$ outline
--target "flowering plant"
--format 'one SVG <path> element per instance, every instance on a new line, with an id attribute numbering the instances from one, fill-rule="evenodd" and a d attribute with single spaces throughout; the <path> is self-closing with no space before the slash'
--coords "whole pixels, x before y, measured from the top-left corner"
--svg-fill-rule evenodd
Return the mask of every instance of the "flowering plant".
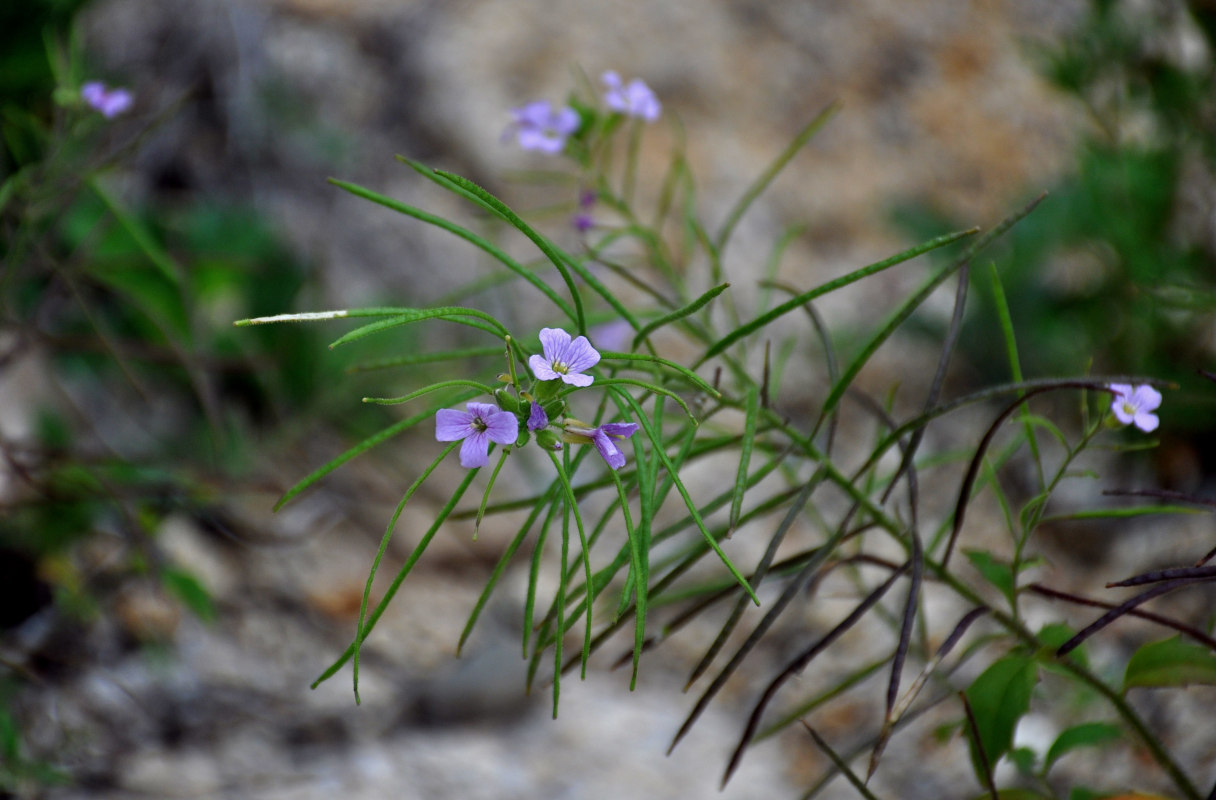
<path id="1" fill-rule="evenodd" d="M 474 533 L 486 518 L 524 508 L 528 515 L 509 539 L 459 639 L 463 646 L 508 565 L 529 537 L 534 547 L 520 627 L 530 686 L 547 660 L 556 715 L 562 675 L 580 669 L 624 627 L 632 625 L 631 687 L 637 682 L 641 657 L 691 618 L 723 610 L 721 630 L 690 674 L 690 686 L 710 671 L 729 642 L 736 648 L 699 696 L 671 745 L 675 747 L 779 619 L 798 627 L 787 612 L 825 580 L 846 576 L 850 610 L 798 651 L 764 683 L 725 772 L 727 781 L 749 746 L 881 670 L 887 677 L 882 718 L 857 752 L 842 758 L 809 726 L 812 737 L 839 771 L 860 787 L 879 771 L 887 742 L 925 709 L 957 705 L 957 728 L 965 730 L 977 781 L 996 796 L 993 765 L 1015 755 L 1030 778 L 1044 784 L 1059 754 L 1086 743 L 1089 732 L 1063 731 L 1043 758 L 1016 756 L 1013 733 L 1044 670 L 1105 698 L 1122 726 L 1100 734 L 1136 741 L 1184 794 L 1198 797 L 1189 778 L 1120 693 L 1073 651 L 1127 608 L 1077 633 L 1058 620 L 1032 631 L 1025 616 L 1028 603 L 1087 601 L 1027 579 L 1039 565 L 1034 539 L 1056 490 L 1111 417 L 1153 432 L 1161 397 L 1145 378 L 1126 376 L 1025 380 L 1007 313 L 999 316 L 1013 381 L 960 397 L 944 397 L 945 376 L 963 315 L 973 258 L 1036 207 L 1037 200 L 989 229 L 947 233 L 809 288 L 786 287 L 773 279 L 784 246 L 774 248 L 760 301 L 751 308 L 729 294 L 731 262 L 725 257 L 736 225 L 781 170 L 836 111 L 831 105 L 805 127 L 712 230 L 698 217 L 686 162 L 678 151 L 647 216 L 635 205 L 642 124 L 657 121 L 662 106 L 647 85 L 607 72 L 603 97 L 573 99 L 562 109 L 535 102 L 513 111 L 519 145 L 543 158 L 565 157 L 584 213 L 588 195 L 614 218 L 577 225 L 584 249 L 572 252 L 528 222 L 505 202 L 466 178 L 401 158 L 418 175 L 501 221 L 537 247 L 544 266 L 526 265 L 466 227 L 349 182 L 332 181 L 344 191 L 449 231 L 490 255 L 543 310 L 511 303 L 508 320 L 468 306 L 366 308 L 255 318 L 237 324 L 329 320 L 363 320 L 331 344 L 335 348 L 406 326 L 445 320 L 475 329 L 506 362 L 494 385 L 466 378 L 436 382 L 402 396 L 364 401 L 400 405 L 437 392 L 442 398 L 357 445 L 307 476 L 282 497 L 281 506 L 350 459 L 433 417 L 436 440 L 449 443 L 405 491 L 372 563 L 353 640 L 313 686 L 351 662 L 357 701 L 360 648 L 443 524 L 472 518 Z M 869 397 L 856 381 L 873 356 L 940 286 L 956 280 L 953 320 L 927 392 L 911 409 Z M 844 359 L 813 305 L 830 293 L 937 250 L 951 256 Z M 403 507 L 457 445 L 466 471 L 375 607 L 370 589 Z M 761 724 L 778 691 L 852 628 L 863 628 L 883 651 L 874 664 L 858 665 L 837 686 L 790 700 L 776 720 Z M 812 399 L 789 400 L 792 348 L 772 350 L 772 325 L 802 311 L 811 319 L 823 391 Z M 942 418 L 995 401 L 1004 402 L 965 454 L 926 453 L 926 431 Z M 514 500 L 494 500 L 497 477 L 514 454 L 548 464 L 548 475 Z M 1078 440 L 1029 410 L 1041 394 L 1080 393 L 1082 413 Z M 984 533 L 965 525 L 973 498 L 989 493 L 1003 511 L 1006 537 L 963 549 L 961 543 Z M 1038 490 L 1016 513 L 998 475 L 1021 452 L 1030 461 Z M 855 406 L 873 426 L 868 451 L 837 434 Z M 932 472 L 934 487 L 958 487 L 951 509 L 926 511 L 921 474 Z M 1129 669 L 1124 686 L 1169 685 L 1183 673 Z M 1063 510 L 1052 521 L 1177 510 L 1153 505 L 1129 511 Z M 491 465 L 491 445 L 499 454 L 475 507 L 456 510 L 483 466 Z M 970 681 L 958 672 L 987 642 L 1001 651 Z M 732 637 L 762 587 L 772 590 L 746 638 Z M 469 356 L 464 349 L 393 359 L 398 367 Z M 541 610 L 541 570 L 547 563 L 556 579 L 547 610 Z M 953 651 L 973 625 L 989 631 L 959 657 Z M 868 751 L 868 775 L 857 777 L 848 761 Z M 950 596 L 949 611 L 930 613 L 929 596 Z M 581 627 L 581 652 L 568 657 L 564 646 Z M 695 483 L 687 478 L 704 466 L 719 477 Z M 614 614 L 596 617 L 605 595 L 613 596 Z M 687 359 L 669 358 L 673 339 Z M 902 581 L 902 600 L 885 598 Z M 640 289 L 644 302 L 623 300 Z"/>

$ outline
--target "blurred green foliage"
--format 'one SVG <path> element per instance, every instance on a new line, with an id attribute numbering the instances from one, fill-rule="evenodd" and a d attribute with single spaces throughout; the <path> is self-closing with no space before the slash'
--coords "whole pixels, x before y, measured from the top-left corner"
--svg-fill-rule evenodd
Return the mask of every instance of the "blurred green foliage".
<path id="1" fill-rule="evenodd" d="M 1216 308 L 1216 223 L 1210 203 L 1216 192 L 1216 9 L 1209 4 L 1159 3 L 1148 9 L 1115 0 L 1092 0 L 1088 12 L 1073 33 L 1060 42 L 1036 47 L 1032 52 L 1046 79 L 1089 111 L 1095 127 L 1081 141 L 1073 170 L 1050 189 L 1046 201 L 1003 242 L 995 259 L 1009 304 L 1024 369 L 1028 375 L 1063 375 L 1091 368 L 1096 372 L 1148 375 L 1176 381 L 1183 391 L 1169 393 L 1162 412 L 1172 431 L 1199 435 L 1216 433 L 1210 402 L 1211 386 L 1196 371 L 1211 368 L 1216 352 L 1212 313 Z M 1000 378 L 1008 367 L 990 339 L 976 334 L 996 312 L 986 279 L 974 284 L 980 293 L 961 343 L 980 384 Z M 920 236 L 959 225 L 924 209 L 904 207 L 896 218 Z"/>

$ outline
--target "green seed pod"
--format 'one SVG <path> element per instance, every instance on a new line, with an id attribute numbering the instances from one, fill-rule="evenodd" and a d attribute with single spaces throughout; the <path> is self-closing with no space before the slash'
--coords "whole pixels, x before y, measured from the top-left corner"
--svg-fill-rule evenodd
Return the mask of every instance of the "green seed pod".
<path id="1" fill-rule="evenodd" d="M 553 430 L 546 429 L 537 433 L 537 441 L 538 445 L 547 450 L 554 452 L 560 451 L 563 446 L 557 434 Z"/>
<path id="2" fill-rule="evenodd" d="M 520 404 L 518 399 L 510 394 L 505 388 L 499 388 L 494 391 L 494 396 L 500 408 L 511 413 L 519 413 L 520 409 Z"/>

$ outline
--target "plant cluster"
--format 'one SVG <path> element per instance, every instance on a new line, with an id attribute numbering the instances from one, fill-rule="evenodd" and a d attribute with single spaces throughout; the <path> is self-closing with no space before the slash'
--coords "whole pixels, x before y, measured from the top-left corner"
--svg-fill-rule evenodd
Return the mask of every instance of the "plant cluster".
<path id="1" fill-rule="evenodd" d="M 1148 491 L 1149 504 L 1126 508 L 1058 508 L 1053 496 L 1062 484 L 1091 474 L 1082 455 L 1097 444 L 1118 450 L 1145 446 L 1117 429 L 1158 430 L 1164 380 L 1128 374 L 1027 379 L 998 268 L 984 281 L 996 304 L 983 335 L 1004 343 L 1010 380 L 951 398 L 944 389 L 948 366 L 960 342 L 975 258 L 1032 212 L 1037 200 L 991 227 L 944 234 L 811 288 L 777 283 L 775 272 L 796 229 L 773 245 L 757 306 L 747 309 L 730 294 L 728 249 L 735 226 L 763 191 L 836 111 L 833 105 L 808 124 L 713 227 L 699 216 L 695 183 L 679 136 L 648 203 L 635 202 L 644 131 L 663 111 L 647 84 L 608 72 L 560 106 L 541 100 L 513 110 L 510 132 L 539 158 L 565 157 L 581 249 L 568 251 L 483 186 L 402 157 L 403 165 L 533 243 L 540 255 L 526 262 L 463 224 L 341 180 L 334 186 L 464 239 L 544 304 L 548 324 L 537 334 L 527 313 L 503 320 L 470 306 L 362 308 L 250 318 L 237 325 L 352 319 L 364 322 L 333 341 L 331 348 L 436 321 L 472 327 L 488 340 L 475 354 L 506 357 L 494 385 L 470 379 L 441 381 L 377 403 L 420 403 L 420 408 L 313 471 L 283 496 L 281 506 L 349 460 L 433 420 L 440 451 L 404 492 L 372 563 L 353 640 L 313 686 L 351 662 L 357 701 L 360 652 L 388 605 L 445 524 L 471 518 L 475 529 L 505 512 L 527 512 L 510 536 L 458 640 L 463 646 L 509 565 L 530 545 L 529 577 L 520 622 L 522 656 L 530 662 L 529 685 L 549 681 L 556 716 L 562 676 L 587 665 L 623 629 L 632 628 L 632 687 L 644 656 L 693 619 L 716 618 L 721 628 L 690 673 L 689 686 L 708 679 L 671 744 L 675 748 L 705 709 L 782 624 L 807 638 L 774 674 L 748 673 L 754 701 L 722 780 L 727 781 L 751 744 L 799 721 L 834 765 L 806 796 L 841 774 L 866 798 L 890 740 L 926 713 L 952 718 L 944 731 L 967 747 L 977 783 L 949 788 L 950 796 L 1085 798 L 1122 787 L 1068 775 L 1056 765 L 1078 747 L 1125 748 L 1149 759 L 1157 782 L 1190 799 L 1204 795 L 1195 782 L 1214 780 L 1202 764 L 1186 765 L 1129 700 L 1129 692 L 1216 681 L 1216 645 L 1210 626 L 1138 608 L 1151 598 L 1216 579 L 1212 550 L 1183 566 L 1147 571 L 1110 585 L 1149 587 L 1121 603 L 1061 590 L 1036 579 L 1046 568 L 1035 537 L 1043 524 L 1190 511 L 1205 500 Z M 871 397 L 856 380 L 875 355 L 947 281 L 954 281 L 954 309 L 926 395 L 904 412 L 896 395 Z M 930 253 L 950 253 L 860 344 L 843 349 L 814 306 L 824 296 Z M 404 506 L 458 446 L 464 475 L 376 602 L 371 588 Z M 820 733 L 813 713 L 885 675 L 881 719 L 843 751 Z M 1086 702 L 1083 719 L 1060 718 L 1061 731 L 1042 753 L 1015 746 L 1014 732 L 1040 692 L 1070 693 Z M 1084 642 L 1106 626 L 1130 615 L 1165 629 L 1170 637 L 1145 643 L 1122 664 L 1091 664 Z M 864 629 L 880 657 L 846 666 L 823 691 L 800 695 L 789 683 L 854 629 Z M 551 471 L 521 495 L 502 499 L 494 489 L 504 464 L 539 453 Z M 824 630 L 798 620 L 826 581 L 844 581 L 851 607 Z M 824 375 L 824 391 L 810 415 L 785 410 L 786 379 L 795 369 Z M 964 410 L 990 415 L 963 451 L 934 450 L 930 431 L 958 427 Z M 811 355 L 774 344 L 774 322 L 803 314 L 820 347 Z M 471 364 L 469 349 L 407 354 L 373 366 L 404 368 L 410 376 L 440 360 Z M 1077 417 L 1058 423 L 1034 411 L 1039 397 L 1060 392 L 1076 398 Z M 980 539 L 968 513 L 979 502 L 996 508 L 1006 536 Z M 1032 466 L 1030 498 L 1016 500 L 1001 475 L 1017 458 Z M 854 410 L 867 420 L 872 440 L 859 456 L 839 433 Z M 1106 608 L 1106 613 L 1079 631 L 1050 603 Z M 493 448 L 499 453 L 477 503 L 463 504 Z M 692 481 L 703 464 L 728 480 Z M 945 512 L 929 511 L 944 493 L 953 498 Z M 673 340 L 690 358 L 667 358 Z M 1009 778 L 997 775 L 1003 760 L 1016 767 Z M 930 595 L 953 598 L 945 607 L 927 603 Z"/>

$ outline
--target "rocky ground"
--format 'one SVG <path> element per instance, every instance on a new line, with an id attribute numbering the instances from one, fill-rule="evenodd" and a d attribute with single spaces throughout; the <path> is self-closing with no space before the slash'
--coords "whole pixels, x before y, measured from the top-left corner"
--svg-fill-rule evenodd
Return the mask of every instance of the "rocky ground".
<path id="1" fill-rule="evenodd" d="M 137 89 L 144 112 L 187 98 L 143 149 L 131 191 L 249 199 L 276 223 L 298 252 L 320 268 L 333 307 L 400 295 L 421 306 L 477 274 L 481 266 L 464 245 L 343 194 L 323 182 L 335 175 L 440 213 L 461 214 L 459 207 L 392 160 L 397 152 L 458 171 L 510 197 L 504 175 L 539 163 L 501 140 L 510 107 L 535 98 L 562 99 L 577 68 L 594 77 L 607 68 L 645 79 L 685 130 L 707 218 L 714 220 L 806 121 L 835 99 L 843 110 L 748 217 L 732 246 L 731 279 L 746 287 L 775 236 L 793 220 L 809 224 L 788 257 L 781 277 L 803 287 L 890 254 L 904 241 L 888 222 L 893 201 L 916 202 L 987 226 L 1068 165 L 1082 116 L 1036 77 L 1027 50 L 1069 27 L 1083 4 L 1050 0 L 796 2 L 725 0 L 693 4 L 574 0 L 503 3 L 484 0 L 99 0 L 87 14 L 86 39 L 99 64 Z M 565 681 L 558 721 L 551 720 L 547 691 L 524 699 L 516 630 L 522 575 L 509 584 L 462 660 L 452 660 L 455 641 L 505 533 L 484 528 L 474 544 L 465 523 L 442 533 L 424 568 L 410 578 L 364 654 L 363 706 L 354 706 L 347 671 L 313 692 L 308 684 L 349 641 L 371 554 L 412 463 L 387 476 L 358 468 L 271 518 L 269 492 L 233 497 L 229 511 L 256 537 L 231 536 L 179 518 L 160 535 L 169 554 L 199 575 L 218 602 L 218 619 L 209 625 L 175 610 L 155 591 L 132 587 L 114 618 L 84 629 L 26 630 L 24 637 L 65 636 L 86 664 L 28 701 L 40 704 L 28 735 L 35 750 L 66 752 L 79 786 L 50 793 L 53 798 L 576 798 L 713 796 L 752 692 L 737 680 L 670 758 L 663 753 L 693 699 L 678 690 L 714 629 L 695 626 L 669 642 L 668 657 L 648 656 L 637 692 L 601 656 L 586 681 Z M 884 798 L 954 798 L 976 794 L 967 763 L 932 745 L 932 729 L 946 718 L 927 718 L 893 743 L 872 788 Z M 797 797 L 827 764 L 797 729 L 750 751 L 721 798 Z M 920 277 L 912 272 L 875 283 L 867 296 L 824 306 L 830 321 L 847 319 L 862 304 L 885 308 Z M 875 723 L 877 683 L 863 701 L 841 703 L 821 723 L 841 740 Z M 408 510 L 389 560 L 404 559 L 435 502 L 425 497 Z M 656 125 L 643 172 L 657 175 L 674 129 Z M 130 647 L 130 630 L 155 625 L 162 647 Z M 339 451 L 325 439 L 284 481 Z M 882 362 L 913 384 L 924 376 L 907 374 L 907 349 Z M 760 652 L 748 668 L 765 675 L 786 653 Z M 845 641 L 843 654 L 861 658 L 868 644 L 863 634 Z M 855 798 L 855 791 L 838 780 L 821 797 Z M 801 686 L 826 685 L 838 664 Z M 924 784 L 909 786 L 903 777 L 913 763 Z M 1210 734 L 1195 743 L 1216 759 Z M 831 594 L 814 614 L 831 615 Z"/>

